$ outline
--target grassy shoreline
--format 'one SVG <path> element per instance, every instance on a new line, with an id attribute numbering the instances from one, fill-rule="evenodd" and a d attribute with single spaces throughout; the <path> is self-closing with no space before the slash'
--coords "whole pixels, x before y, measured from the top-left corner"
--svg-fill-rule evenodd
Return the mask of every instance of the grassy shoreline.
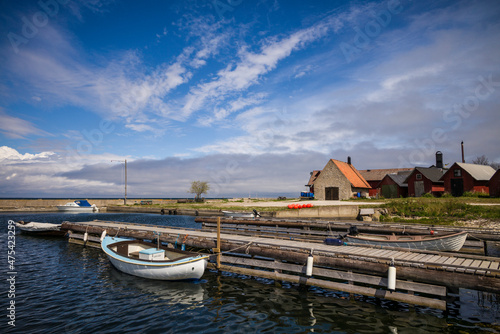
<path id="1" fill-rule="evenodd" d="M 482 223 L 496 223 L 500 224 L 500 198 L 464 197 L 445 197 L 439 198 L 428 197 L 387 199 L 358 199 L 354 200 L 362 207 L 382 208 L 387 213 L 380 216 L 380 221 L 383 222 L 430 224 L 451 225 L 460 225 L 467 222 L 478 221 Z M 234 211 L 250 211 L 254 209 L 261 212 L 273 212 L 285 210 L 289 210 L 285 204 L 291 200 L 252 199 L 246 201 L 246 206 L 237 205 L 243 201 L 233 201 L 225 200 L 209 201 L 201 203 L 173 203 L 168 205 L 169 209 L 223 210 Z M 283 206 L 252 206 L 251 203 L 263 203 L 261 202 L 283 203 Z M 149 207 L 160 207 L 160 204 Z"/>

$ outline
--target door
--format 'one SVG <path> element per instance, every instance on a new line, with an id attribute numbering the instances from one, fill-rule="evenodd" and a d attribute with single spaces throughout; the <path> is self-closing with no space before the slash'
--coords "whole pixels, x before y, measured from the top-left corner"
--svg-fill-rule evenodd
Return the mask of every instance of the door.
<path id="1" fill-rule="evenodd" d="M 397 185 L 382 185 L 381 190 L 381 195 L 385 198 L 397 198 L 398 196 L 398 194 Z"/>
<path id="2" fill-rule="evenodd" d="M 415 197 L 419 197 L 423 195 L 425 192 L 424 181 L 416 181 L 414 182 L 415 192 Z"/>
<path id="3" fill-rule="evenodd" d="M 325 190 L 325 200 L 339 200 L 339 188 L 337 187 L 326 187 Z"/>
<path id="4" fill-rule="evenodd" d="M 463 179 L 451 179 L 451 192 L 452 196 L 454 196 L 459 197 L 457 196 L 462 196 L 464 192 Z"/>

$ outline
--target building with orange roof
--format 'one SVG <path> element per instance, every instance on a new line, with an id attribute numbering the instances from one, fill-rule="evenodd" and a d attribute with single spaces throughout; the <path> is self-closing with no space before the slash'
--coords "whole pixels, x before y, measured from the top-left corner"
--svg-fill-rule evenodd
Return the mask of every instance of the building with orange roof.
<path id="1" fill-rule="evenodd" d="M 315 198 L 319 200 L 342 200 L 349 199 L 358 195 L 359 194 L 364 197 L 368 196 L 370 185 L 359 172 L 351 163 L 350 157 L 348 157 L 348 163 L 333 159 L 330 159 L 326 165 L 320 173 L 317 173 L 315 180 L 313 182 Z"/>

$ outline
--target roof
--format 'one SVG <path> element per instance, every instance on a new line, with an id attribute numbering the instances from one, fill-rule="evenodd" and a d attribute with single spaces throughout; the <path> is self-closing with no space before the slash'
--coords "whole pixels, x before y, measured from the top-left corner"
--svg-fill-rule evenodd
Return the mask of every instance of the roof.
<path id="1" fill-rule="evenodd" d="M 334 159 L 330 159 L 339 169 L 350 182 L 353 187 L 360 188 L 371 188 L 371 187 L 368 183 L 355 167 L 351 164 L 350 164 L 340 161 Z"/>
<path id="2" fill-rule="evenodd" d="M 429 168 L 423 167 L 415 167 L 414 171 L 405 179 L 406 184 L 410 175 L 417 171 L 424 175 L 425 177 L 434 183 L 444 183 L 444 181 L 440 180 L 441 178 L 444 174 L 444 170 L 440 168 L 434 167 L 427 167 Z"/>
<path id="3" fill-rule="evenodd" d="M 465 163 L 460 163 L 456 162 L 455 164 L 459 166 L 469 174 L 477 181 L 489 181 L 491 178 L 495 173 L 495 169 L 488 165 L 484 165 Z"/>
<path id="4" fill-rule="evenodd" d="M 309 181 L 306 185 L 307 186 L 311 186 L 315 183 L 314 182 L 317 178 L 321 172 L 321 170 L 314 170 L 311 174 Z"/>
<path id="5" fill-rule="evenodd" d="M 409 172 L 402 172 L 395 174 L 387 174 L 387 176 L 391 178 L 399 187 L 406 187 L 409 185 L 405 182 L 406 180 L 406 178 L 412 173 L 408 171 Z"/>
<path id="6" fill-rule="evenodd" d="M 412 168 L 394 168 L 390 169 L 376 169 L 360 170 L 359 173 L 363 176 L 365 180 L 370 181 L 380 181 L 388 174 L 395 174 L 401 172 L 410 172 L 414 169 Z"/>

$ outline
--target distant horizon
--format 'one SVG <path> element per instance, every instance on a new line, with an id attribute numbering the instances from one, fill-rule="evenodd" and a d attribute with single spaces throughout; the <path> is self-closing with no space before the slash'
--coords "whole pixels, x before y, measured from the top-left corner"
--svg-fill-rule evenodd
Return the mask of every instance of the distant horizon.
<path id="1" fill-rule="evenodd" d="M 0 39 L 0 197 L 69 197 L 73 194 L 91 194 L 98 198 L 113 198 L 122 192 L 127 178 L 127 194 L 151 194 L 157 198 L 184 198 L 192 181 L 205 181 L 211 184 L 210 197 L 245 197 L 248 193 L 269 198 L 304 192 L 311 171 L 322 169 L 331 158 L 345 162 L 349 155 L 357 170 L 398 168 L 434 165 L 436 151 L 443 152 L 443 165 L 462 160 L 462 142 L 467 163 L 484 155 L 491 163 L 500 164 L 499 130 L 500 126 L 500 1 L 432 0 L 335 1 L 313 0 L 210 1 L 176 0 L 143 3 L 136 1 L 27 1 L 1 1 Z"/>

